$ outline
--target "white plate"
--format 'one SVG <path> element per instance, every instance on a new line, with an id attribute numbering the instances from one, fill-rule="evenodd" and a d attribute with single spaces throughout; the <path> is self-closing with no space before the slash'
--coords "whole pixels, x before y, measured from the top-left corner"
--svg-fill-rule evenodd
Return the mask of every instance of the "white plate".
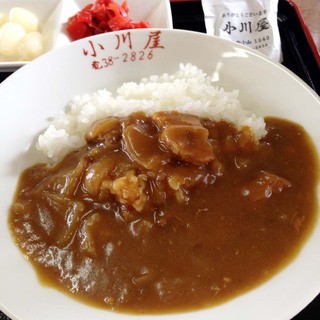
<path id="1" fill-rule="evenodd" d="M 11 8 L 17 6 L 22 7 L 34 13 L 39 18 L 39 31 L 43 34 L 45 53 L 53 49 L 70 43 L 70 39 L 66 33 L 65 28 L 68 18 L 72 16 L 87 5 L 96 1 L 94 0 L 0 0 L 0 12 L 8 15 Z M 148 22 L 152 28 L 167 28 L 171 29 L 173 26 L 170 2 L 169 0 L 150 0 L 146 1 L 138 0 L 127 0 L 129 11 L 129 17 L 135 21 L 143 20 Z M 0 61 L 0 72 L 7 72 L 14 71 L 29 62 L 27 61 Z M 121 4 L 124 0 L 113 0 Z"/>
<path id="2" fill-rule="evenodd" d="M 46 127 L 46 119 L 54 113 L 63 110 L 69 100 L 76 94 L 92 93 L 98 89 L 106 87 L 112 90 L 125 81 L 136 81 L 145 76 L 176 71 L 180 62 L 190 62 L 210 73 L 215 72 L 215 82 L 229 90 L 236 88 L 240 89 L 240 102 L 262 116 L 270 115 L 284 117 L 302 124 L 313 139 L 320 154 L 320 102 L 318 96 L 291 72 L 254 51 L 234 43 L 202 34 L 186 31 L 149 29 L 100 35 L 92 38 L 84 39 L 46 54 L 20 69 L 0 85 L 1 116 L 0 137 L 0 267 L 0 308 L 12 318 L 22 320 L 71 320 L 86 319 L 90 320 L 141 319 L 141 316 L 122 315 L 98 309 L 79 303 L 55 290 L 40 285 L 32 268 L 13 243 L 8 230 L 7 221 L 8 209 L 15 189 L 18 176 L 23 169 L 41 159 L 34 147 L 34 140 L 37 134 Z M 318 223 L 297 258 L 289 265 L 269 281 L 256 289 L 249 292 L 218 307 L 179 315 L 179 319 L 267 320 L 290 319 L 308 304 L 320 291 L 320 224 Z M 93 68 L 93 62 L 113 57 L 114 64 L 98 69 Z M 176 319 L 177 315 L 167 315 L 163 317 L 144 316 L 143 319 Z M 143 58 L 123 61 L 125 56 L 130 56 L 133 52 L 140 53 Z M 150 41 L 157 34 L 158 41 Z"/>

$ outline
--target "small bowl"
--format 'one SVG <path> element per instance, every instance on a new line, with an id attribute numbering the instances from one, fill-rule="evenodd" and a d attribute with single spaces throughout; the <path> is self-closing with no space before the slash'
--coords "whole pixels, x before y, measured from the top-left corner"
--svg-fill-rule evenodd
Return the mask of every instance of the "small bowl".
<path id="1" fill-rule="evenodd" d="M 51 50 L 55 45 L 55 43 L 59 29 L 61 15 L 63 4 L 63 0 L 48 0 L 44 1 L 40 0 L 28 0 L 24 1 L 20 0 L 14 0 L 10 1 L 0 0 L 0 4 L 1 12 L 8 15 L 11 8 L 16 7 L 21 7 L 30 11 L 34 13 L 38 17 L 39 21 L 39 30 L 42 34 L 44 39 L 44 51 L 47 52 Z M 29 61 L 4 61 L 0 63 L 0 71 L 3 72 L 13 71 L 27 63 Z"/>
<path id="2" fill-rule="evenodd" d="M 66 24 L 69 18 L 90 3 L 94 3 L 95 0 L 14 0 L 10 1 L 6 0 L 0 0 L 0 4 L 1 12 L 8 15 L 11 8 L 19 6 L 24 8 L 34 13 L 39 18 L 40 31 L 43 35 L 45 40 L 45 53 L 55 48 L 63 46 L 71 42 L 65 30 Z M 169 0 L 150 0 L 146 1 L 136 0 L 127 0 L 129 11 L 129 17 L 135 21 L 143 20 L 149 23 L 150 27 L 159 28 L 173 28 L 171 9 Z M 30 61 L 4 61 L 0 63 L 0 72 L 7 72 L 14 71 Z M 114 2 L 121 3 L 124 1 L 118 0 Z"/>
<path id="3" fill-rule="evenodd" d="M 169 0 L 150 0 L 146 1 L 136 0 L 127 0 L 129 11 L 129 17 L 135 21 L 143 20 L 148 22 L 151 28 L 165 28 L 172 29 L 173 27 L 171 8 Z M 59 47 L 67 44 L 71 42 L 70 39 L 65 31 L 66 24 L 69 18 L 75 14 L 80 10 L 90 3 L 94 3 L 96 0 L 65 0 L 64 3 L 63 10 L 60 22 L 60 30 L 57 41 L 56 46 Z M 124 2 L 124 0 L 114 0 L 114 2 L 120 3 Z"/>

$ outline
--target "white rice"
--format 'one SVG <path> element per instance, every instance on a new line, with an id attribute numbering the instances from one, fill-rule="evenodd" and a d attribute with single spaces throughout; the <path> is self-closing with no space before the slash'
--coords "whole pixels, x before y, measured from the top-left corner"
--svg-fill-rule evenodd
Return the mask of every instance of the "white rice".
<path id="1" fill-rule="evenodd" d="M 152 114 L 158 111 L 175 110 L 182 113 L 192 114 L 218 121 L 225 120 L 235 125 L 239 129 L 244 126 L 250 127 L 257 141 L 266 134 L 264 119 L 243 108 L 238 99 L 238 90 L 228 92 L 214 85 L 211 77 L 202 70 L 191 64 L 181 64 L 179 70 L 173 74 L 154 75 L 143 79 L 138 83 L 131 82 L 125 83 L 117 89 L 117 94 L 115 95 L 105 89 L 100 90 L 92 95 L 75 96 L 65 111 L 55 115 L 49 120 L 49 125 L 45 132 L 39 136 L 37 146 L 49 159 L 56 161 L 70 151 L 85 145 L 84 135 L 92 123 L 97 120 L 110 116 L 126 116 L 137 111 L 143 111 L 148 114 Z"/>

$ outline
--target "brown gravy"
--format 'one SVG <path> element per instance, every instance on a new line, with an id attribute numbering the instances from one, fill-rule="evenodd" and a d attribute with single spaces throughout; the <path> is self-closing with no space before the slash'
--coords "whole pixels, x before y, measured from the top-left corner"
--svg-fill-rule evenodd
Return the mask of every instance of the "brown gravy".
<path id="1" fill-rule="evenodd" d="M 240 132 L 225 122 L 216 122 L 172 112 L 155 114 L 152 118 L 140 112 L 124 119 L 110 118 L 95 124 L 86 136 L 88 144 L 80 150 L 71 153 L 55 166 L 40 164 L 25 170 L 21 176 L 9 217 L 11 232 L 17 244 L 33 265 L 42 281 L 90 304 L 123 312 L 146 313 L 164 313 L 209 307 L 226 301 L 262 283 L 291 261 L 300 249 L 316 220 L 317 208 L 318 159 L 311 142 L 304 130 L 296 124 L 276 118 L 266 118 L 268 135 L 259 142 L 255 142 L 249 130 L 244 129 Z"/>

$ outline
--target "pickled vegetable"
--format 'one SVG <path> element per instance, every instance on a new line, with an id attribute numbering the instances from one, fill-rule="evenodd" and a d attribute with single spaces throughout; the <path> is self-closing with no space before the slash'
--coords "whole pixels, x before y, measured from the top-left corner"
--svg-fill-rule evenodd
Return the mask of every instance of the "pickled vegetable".
<path id="1" fill-rule="evenodd" d="M 13 22 L 6 22 L 0 29 L 0 54 L 1 54 L 5 56 L 16 56 L 18 52 L 18 47 L 20 42 L 23 38 L 25 35 L 25 29 L 18 24 Z"/>
<path id="2" fill-rule="evenodd" d="M 30 32 L 37 31 L 38 29 L 38 20 L 37 16 L 33 13 L 23 8 L 17 7 L 15 7 L 10 10 L 9 16 L 9 20 L 20 25 L 24 28 L 27 33 Z"/>
<path id="3" fill-rule="evenodd" d="M 136 22 L 128 17 L 128 7 L 126 1 L 125 1 L 120 5 L 110 0 L 96 0 L 94 4 L 89 4 L 73 16 L 69 18 L 66 30 L 71 40 L 76 40 L 93 35 L 108 32 L 122 30 L 126 29 L 147 28 L 150 26 L 146 21 L 140 21 Z"/>
<path id="4" fill-rule="evenodd" d="M 32 12 L 20 7 L 12 8 L 7 17 L 4 13 L 0 13 L 0 61 L 30 61 L 44 53 L 44 40 L 42 35 L 39 31 L 39 18 Z"/>

